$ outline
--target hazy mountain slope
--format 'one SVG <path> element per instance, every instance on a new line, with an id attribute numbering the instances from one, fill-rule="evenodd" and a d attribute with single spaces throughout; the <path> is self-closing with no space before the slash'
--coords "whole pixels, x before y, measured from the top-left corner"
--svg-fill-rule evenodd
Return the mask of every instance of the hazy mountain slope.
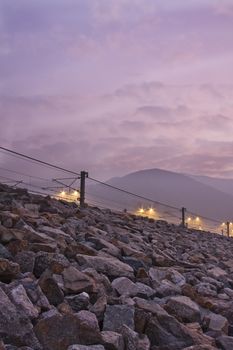
<path id="1" fill-rule="evenodd" d="M 229 194 L 233 196 L 233 179 L 227 179 L 215 178 L 204 176 L 193 176 L 191 175 L 190 177 L 202 183 L 213 187 L 225 193 Z"/>
<path id="2" fill-rule="evenodd" d="M 222 220 L 231 219 L 233 215 L 233 196 L 227 194 L 208 185 L 202 183 L 189 176 L 159 169 L 152 169 L 135 172 L 119 178 L 110 179 L 108 183 L 115 186 L 150 198 L 159 201 L 181 208 L 183 205 L 190 210 L 201 214 Z M 113 201 L 121 201 L 123 205 L 127 206 L 136 201 L 136 199 L 105 187 L 106 186 L 96 185 L 91 191 L 95 196 L 109 199 Z M 137 202 L 143 205 L 143 201 L 137 200 Z"/>

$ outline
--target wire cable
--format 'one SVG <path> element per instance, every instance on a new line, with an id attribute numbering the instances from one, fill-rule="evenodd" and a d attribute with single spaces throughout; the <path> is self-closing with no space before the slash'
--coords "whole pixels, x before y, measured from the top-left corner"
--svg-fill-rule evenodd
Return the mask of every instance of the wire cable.
<path id="1" fill-rule="evenodd" d="M 101 184 L 105 186 L 121 192 L 138 198 L 154 203 L 165 206 L 172 209 L 179 210 L 180 210 L 179 208 L 169 205 L 165 204 L 161 202 L 157 201 L 154 200 L 131 192 L 114 186 L 103 182 L 99 180 L 95 179 L 91 177 L 89 177 L 87 178 L 97 183 Z"/>
<path id="2" fill-rule="evenodd" d="M 28 160 L 32 161 L 48 166 L 56 169 L 59 170 L 72 174 L 79 176 L 80 176 L 80 174 L 71 170 L 66 169 L 62 167 L 49 163 L 36 158 L 32 157 L 26 155 L 9 149 L 4 147 L 0 146 L 0 149 L 4 151 L 14 155 L 19 156 Z"/>

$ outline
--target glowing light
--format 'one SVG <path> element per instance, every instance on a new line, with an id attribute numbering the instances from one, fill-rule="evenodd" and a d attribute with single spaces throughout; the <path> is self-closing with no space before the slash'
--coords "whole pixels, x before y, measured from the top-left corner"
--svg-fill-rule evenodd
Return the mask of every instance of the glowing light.
<path id="1" fill-rule="evenodd" d="M 198 217 L 196 217 L 196 221 L 200 221 L 200 218 Z"/>
<path id="2" fill-rule="evenodd" d="M 232 221 L 231 223 L 230 221 L 230 225 L 233 225 Z"/>
<path id="3" fill-rule="evenodd" d="M 223 221 L 222 226 L 225 226 L 225 223 Z"/>
<path id="4" fill-rule="evenodd" d="M 78 191 L 74 191 L 73 194 L 74 196 L 78 196 Z"/>
<path id="5" fill-rule="evenodd" d="M 63 197 L 67 194 L 66 193 L 65 191 L 61 191 L 60 195 Z"/>
<path id="6" fill-rule="evenodd" d="M 154 209 L 152 208 L 150 208 L 149 211 L 150 214 L 153 214 L 154 213 Z"/>
<path id="7" fill-rule="evenodd" d="M 139 213 L 143 214 L 144 213 L 144 209 L 142 208 L 140 208 L 139 211 Z"/>
<path id="8" fill-rule="evenodd" d="M 191 217 L 189 217 L 188 219 L 189 223 L 191 221 Z"/>

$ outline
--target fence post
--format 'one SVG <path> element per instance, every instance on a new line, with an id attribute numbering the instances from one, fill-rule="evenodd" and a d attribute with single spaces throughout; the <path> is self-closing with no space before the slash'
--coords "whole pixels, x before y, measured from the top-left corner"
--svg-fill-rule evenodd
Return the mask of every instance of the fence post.
<path id="1" fill-rule="evenodd" d="M 230 237 L 230 223 L 228 220 L 226 224 L 227 226 L 227 237 Z"/>
<path id="2" fill-rule="evenodd" d="M 182 221 L 181 225 L 184 227 L 186 227 L 185 220 L 186 222 L 185 218 L 186 208 L 184 207 L 183 206 L 181 210 L 182 214 Z"/>
<path id="3" fill-rule="evenodd" d="M 85 181 L 87 176 L 88 178 L 88 173 L 85 171 L 81 171 L 80 176 L 81 174 L 80 179 L 80 206 L 83 207 L 85 206 Z"/>

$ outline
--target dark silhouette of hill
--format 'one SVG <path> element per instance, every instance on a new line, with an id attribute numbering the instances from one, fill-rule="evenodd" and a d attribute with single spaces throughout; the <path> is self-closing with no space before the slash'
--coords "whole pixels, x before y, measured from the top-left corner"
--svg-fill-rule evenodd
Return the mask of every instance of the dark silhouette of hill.
<path id="1" fill-rule="evenodd" d="M 201 183 L 199 178 L 197 179 L 188 175 L 157 169 L 150 169 L 134 172 L 122 177 L 113 178 L 106 182 L 106 183 L 120 188 L 149 198 L 158 201 L 180 208 L 184 206 L 189 210 L 196 213 L 223 221 L 228 220 L 233 220 L 233 196 L 222 191 L 207 183 Z M 135 205 L 144 205 L 144 201 L 119 192 L 101 185 L 96 185 L 91 188 L 90 192 L 103 203 L 110 205 L 110 200 L 113 204 L 119 203 L 118 207 L 125 208 Z M 104 201 L 105 197 L 106 203 Z"/>

